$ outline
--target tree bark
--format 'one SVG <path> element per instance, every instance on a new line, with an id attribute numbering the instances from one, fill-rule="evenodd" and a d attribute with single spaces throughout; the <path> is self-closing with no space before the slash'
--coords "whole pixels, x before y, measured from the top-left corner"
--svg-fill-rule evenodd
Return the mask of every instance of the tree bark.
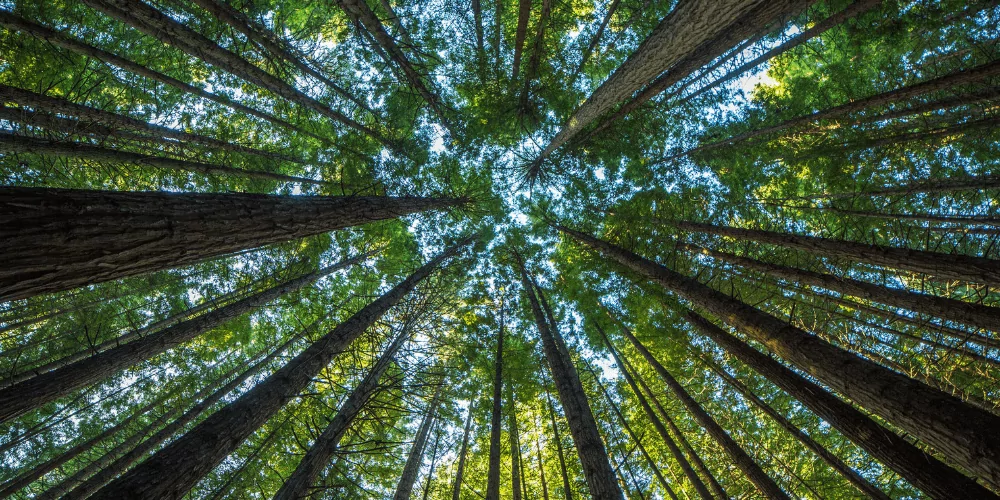
<path id="1" fill-rule="evenodd" d="M 0 255 L 6 255 L 5 265 L 0 271 L 0 301 L 18 300 L 44 293 L 51 293 L 135 275 L 188 265 L 221 255 L 416 212 L 453 206 L 462 200 L 407 197 L 311 197 L 224 193 L 220 194 L 145 192 L 118 192 L 16 187 L 0 187 Z"/>
<path id="2" fill-rule="evenodd" d="M 624 266 L 717 316 L 769 347 L 778 355 L 854 401 L 934 447 L 938 451 L 969 471 L 979 475 L 992 484 L 1000 484 L 1000 436 L 991 430 L 1000 428 L 1000 418 L 943 392 L 850 353 L 694 280 L 624 249 L 559 225 L 562 231 Z M 951 491 L 961 491 L 962 482 L 956 479 Z M 975 483 L 967 480 L 966 491 L 976 487 Z"/>
<path id="3" fill-rule="evenodd" d="M 432 489 L 432 480 L 433 482 L 435 468 L 437 464 L 438 452 L 438 447 L 440 442 L 442 430 L 438 426 L 431 452 L 431 460 L 422 494 L 422 500 L 428 500 L 430 494 Z"/>
<path id="4" fill-rule="evenodd" d="M 559 462 L 564 495 L 566 500 L 573 500 L 573 496 L 564 454 L 562 442 L 557 423 L 554 410 L 548 388 L 546 388 L 546 397 L 553 431 L 554 441 L 556 445 Z"/>
<path id="5" fill-rule="evenodd" d="M 508 424 L 508 436 L 510 444 L 511 468 L 511 478 L 512 500 L 522 500 L 524 487 L 521 468 L 521 458 L 516 405 L 513 391 L 508 385 L 509 405 L 507 418 Z"/>
<path id="6" fill-rule="evenodd" d="M 524 43 L 526 38 L 528 24 L 530 17 L 532 2 L 531 0 L 519 0 L 518 5 L 518 20 L 515 32 L 514 48 L 511 80 L 516 84 L 519 75 Z"/>
<path id="7" fill-rule="evenodd" d="M 845 277 L 799 269 L 761 261 L 725 252 L 710 249 L 690 244 L 681 243 L 678 245 L 693 253 L 699 253 L 801 285 L 815 286 L 842 294 L 872 301 L 965 324 L 1000 332 L 1000 308 L 900 289 L 894 289 Z"/>
<path id="8" fill-rule="evenodd" d="M 500 500 L 500 465 L 502 422 L 503 349 L 505 329 L 501 321 L 498 337 L 494 364 L 493 397 L 492 401 L 490 445 L 487 480 L 486 500 Z"/>
<path id="9" fill-rule="evenodd" d="M 548 24 L 551 11 L 551 0 L 542 0 L 542 9 L 536 30 L 534 44 L 525 75 L 525 82 L 519 100 L 519 113 L 527 113 L 530 103 L 530 94 L 532 83 L 536 76 L 540 62 L 544 45 L 545 32 Z M 530 0 L 524 0 L 528 1 L 530 7 Z"/>
<path id="10" fill-rule="evenodd" d="M 595 322 L 594 324 L 612 355 L 624 378 L 636 396 L 649 421 L 665 443 L 684 474 L 688 479 L 700 497 L 705 500 L 713 500 L 712 495 L 693 469 L 690 463 L 670 435 L 663 423 L 657 416 L 635 381 L 630 371 L 610 342 L 603 329 Z"/>
<path id="11" fill-rule="evenodd" d="M 83 43 L 64 34 L 17 16 L 0 8 L 0 26 L 25 33 L 36 38 L 87 57 L 95 59 L 159 83 L 176 88 L 182 91 L 217 103 L 237 111 L 251 115 L 283 128 L 294 131 L 318 140 L 327 145 L 332 145 L 331 140 L 308 131 L 287 121 L 236 102 L 224 96 L 208 92 L 202 89 L 113 54 Z"/>
<path id="12" fill-rule="evenodd" d="M 106 351 L 50 372 L 45 373 L 0 390 L 0 423 L 7 422 L 16 417 L 104 379 L 120 371 L 189 341 L 210 330 L 313 283 L 323 277 L 356 263 L 363 256 L 357 256 L 294 279 L 285 281 L 241 300 L 134 341 Z"/>
<path id="13" fill-rule="evenodd" d="M 540 437 L 536 434 L 536 453 L 539 469 L 541 488 L 542 486 L 542 496 L 543 500 L 549 500 L 548 488 L 545 475 L 543 458 L 541 450 Z M 536 428 L 538 428 L 540 434 L 541 430 L 539 427 L 537 419 L 535 420 Z"/>
<path id="14" fill-rule="evenodd" d="M 372 396 L 378 391 L 382 377 L 394 359 L 399 349 L 410 337 L 411 331 L 409 327 L 410 323 L 405 323 L 402 329 L 389 345 L 359 384 L 355 387 L 302 459 L 293 472 L 274 495 L 273 500 L 296 500 L 307 497 L 310 489 L 322 472 L 329 464 L 347 430 Z"/>
<path id="15" fill-rule="evenodd" d="M 452 490 L 452 500 L 460 500 L 461 490 L 468 450 L 469 441 L 473 420 L 473 405 L 476 398 L 472 398 L 469 402 L 469 406 L 468 413 L 464 427 L 463 436 L 454 483 Z"/>
<path id="16" fill-rule="evenodd" d="M 443 384 L 437 387 L 419 428 L 414 442 L 411 447 L 408 457 L 395 491 L 393 500 L 409 500 L 414 485 L 423 462 L 424 453 L 430 430 L 435 421 L 437 408 Z"/>
<path id="17" fill-rule="evenodd" d="M 105 148 L 85 143 L 54 141 L 0 132 L 0 151 L 18 153 L 28 153 L 67 158 L 74 158 L 92 161 L 101 161 L 133 164 L 167 170 L 198 173 L 208 175 L 223 175 L 282 182 L 294 182 L 313 185 L 325 185 L 324 181 L 257 170 L 248 170 L 187 160 L 156 156 Z"/>
<path id="18" fill-rule="evenodd" d="M 755 241 L 805 251 L 828 258 L 838 258 L 924 274 L 945 280 L 958 280 L 1000 287 L 1000 261 L 988 258 L 875 245 L 818 237 L 717 225 L 684 221 L 669 222 L 681 230 L 711 234 L 746 241 Z"/>
<path id="19" fill-rule="evenodd" d="M 617 480 L 581 383 L 560 335 L 558 331 L 550 328 L 523 263 L 520 266 L 522 284 L 528 297 L 543 344 L 543 348 L 559 397 L 564 409 L 590 491 L 591 497 L 597 500 L 625 499 Z"/>
<path id="20" fill-rule="evenodd" d="M 149 459 L 95 494 L 95 499 L 178 499 L 185 495 L 195 484 L 289 401 L 307 387 L 312 379 L 371 325 L 388 311 L 443 262 L 471 243 L 470 238 L 450 247 L 421 267 L 400 283 L 322 337 L 276 372 L 232 403 L 221 409 Z"/>
<path id="21" fill-rule="evenodd" d="M 687 319 L 697 330 L 800 402 L 868 453 L 933 498 L 998 498 L 963 475 L 922 451 L 902 437 L 883 427 L 846 402 L 842 401 L 826 390 L 756 350 L 734 336 L 724 331 L 697 314 L 689 313 Z"/>
<path id="22" fill-rule="evenodd" d="M 964 176 L 960 178 L 931 179 L 916 181 L 898 186 L 887 186 L 873 190 L 854 193 L 830 193 L 803 197 L 804 200 L 824 199 L 840 199 L 844 198 L 884 196 L 918 194 L 932 194 L 971 191 L 980 191 L 992 189 L 1000 189 L 1000 176 L 983 175 L 985 176 Z"/>
<path id="23" fill-rule="evenodd" d="M 825 448 L 754 393 L 744 384 L 717 364 L 710 360 L 703 357 L 698 357 L 708 368 L 714 372 L 746 399 L 774 420 L 780 427 L 793 436 L 807 448 L 812 451 L 831 467 L 838 472 L 861 492 L 871 499 L 890 500 L 890 497 L 854 470 L 833 453 Z"/>
<path id="24" fill-rule="evenodd" d="M 596 31 L 581 56 L 581 60 L 573 74 L 567 87 L 572 88 L 576 81 L 579 75 L 583 70 L 596 49 L 611 19 L 616 12 L 622 0 L 612 0 Z"/>

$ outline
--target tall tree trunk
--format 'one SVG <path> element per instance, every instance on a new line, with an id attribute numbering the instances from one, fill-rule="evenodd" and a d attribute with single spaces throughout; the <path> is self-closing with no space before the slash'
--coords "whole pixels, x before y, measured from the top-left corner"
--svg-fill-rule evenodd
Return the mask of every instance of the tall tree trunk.
<path id="1" fill-rule="evenodd" d="M 721 33 L 762 2 L 758 0 L 695 0 L 680 3 L 666 16 L 628 59 L 575 111 L 562 128 L 540 154 L 536 162 L 540 162 L 590 124 L 675 64 Z"/>
<path id="2" fill-rule="evenodd" d="M 612 0 L 597 29 L 585 49 L 582 53 L 580 62 L 577 66 L 566 88 L 573 88 L 577 78 L 591 58 L 607 27 L 610 21 L 617 11 L 622 0 Z"/>
<path id="3" fill-rule="evenodd" d="M 57 292 L 125 277 L 193 264 L 212 257 L 416 212 L 453 206 L 462 200 L 407 197 L 316 197 L 223 193 L 217 194 L 149 192 L 119 192 L 17 187 L 0 187 L 0 255 L 5 255 L 5 264 L 0 271 L 0 302 L 21 299 L 44 293 Z"/>
<path id="4" fill-rule="evenodd" d="M 636 396 L 649 421 L 665 443 L 684 474 L 691 483 L 698 495 L 705 500 L 712 500 L 712 495 L 693 469 L 690 463 L 670 435 L 663 423 L 657 416 L 640 389 L 636 384 L 635 380 L 628 367 L 619 357 L 618 353 L 611 344 L 604 331 L 594 322 L 595 328 L 597 328 L 626 381 Z"/>
<path id="5" fill-rule="evenodd" d="M 314 185 L 325 185 L 324 181 L 257 170 L 248 170 L 187 160 L 150 155 L 100 147 L 85 143 L 54 141 L 0 132 L 0 152 L 28 153 L 66 158 L 74 158 L 92 161 L 133 164 L 167 170 L 198 173 L 208 175 L 222 175 L 282 182 L 295 182 Z"/>
<path id="6" fill-rule="evenodd" d="M 141 0 L 82 0 L 89 6 L 125 23 L 146 34 L 242 79 L 276 94 L 282 98 L 302 106 L 374 139 L 390 149 L 396 149 L 395 145 L 378 132 L 361 124 L 345 115 L 316 100 L 211 40 L 152 7 Z"/>
<path id="7" fill-rule="evenodd" d="M 210 330 L 313 283 L 323 277 L 354 264 L 364 256 L 356 256 L 297 278 L 282 282 L 270 288 L 236 302 L 134 341 L 103 352 L 51 372 L 45 373 L 9 387 L 0 390 L 0 422 L 6 422 L 16 417 L 104 379 L 118 372 L 193 339 Z"/>
<path id="8" fill-rule="evenodd" d="M 494 54 L 495 66 L 495 73 L 499 74 L 501 56 L 500 52 L 502 28 L 503 0 L 494 0 L 494 35 L 492 41 L 492 50 Z"/>
<path id="9" fill-rule="evenodd" d="M 519 100 L 519 112 L 526 113 L 529 108 L 530 102 L 530 95 L 532 83 L 537 74 L 544 46 L 545 33 L 551 12 L 551 0 L 542 0 L 542 9 L 536 30 L 534 44 L 525 75 L 525 82 Z"/>
<path id="10" fill-rule="evenodd" d="M 98 472 L 81 484 L 71 481 L 65 481 L 66 486 L 73 487 L 72 491 L 64 495 L 64 491 L 47 491 L 38 500 L 48 500 L 58 498 L 62 500 L 80 500 L 85 499 L 113 479 L 123 473 L 131 466 L 146 456 L 176 433 L 183 429 L 251 377 L 259 373 L 269 365 L 302 335 L 297 335 L 288 340 L 268 355 L 207 396 L 198 395 L 195 400 L 205 397 L 179 417 L 171 422 L 120 458 L 91 472 Z M 302 334 L 307 334 L 319 324 L 318 320 Z M 231 373 L 225 375 L 219 382 L 233 375 Z M 81 476 L 78 480 L 86 479 L 87 474 Z M 208 386 L 206 391 L 211 390 L 212 386 Z M 239 366 L 232 371 L 238 371 Z"/>
<path id="11" fill-rule="evenodd" d="M 854 470 L 833 453 L 822 446 L 783 415 L 769 405 L 748 387 L 712 360 L 695 356 L 746 399 L 770 417 L 782 428 L 822 459 L 832 468 L 838 472 L 861 492 L 871 499 L 890 500 L 889 496 Z"/>
<path id="12" fill-rule="evenodd" d="M 1000 308 L 900 289 L 890 288 L 850 278 L 815 272 L 761 261 L 729 253 L 680 242 L 679 246 L 691 252 L 703 254 L 797 284 L 819 287 L 845 295 L 864 299 L 965 324 L 1000 332 Z"/>
<path id="13" fill-rule="evenodd" d="M 463 479 L 468 451 L 469 440 L 473 421 L 473 407 L 476 397 L 469 400 L 468 413 L 464 427 L 462 443 L 460 450 L 454 483 L 452 490 L 452 500 L 460 500 Z"/>
<path id="14" fill-rule="evenodd" d="M 624 497 L 617 480 L 581 383 L 560 335 L 557 330 L 551 330 L 523 263 L 520 263 L 521 282 L 528 297 L 543 344 L 543 348 L 559 397 L 564 409 L 590 491 L 591 497 L 597 500 L 613 499 L 620 500 Z"/>
<path id="15" fill-rule="evenodd" d="M 484 54 L 484 34 L 482 12 L 482 0 L 472 0 L 473 19 L 476 36 L 476 52 L 479 65 L 483 64 Z"/>
<path id="16" fill-rule="evenodd" d="M 560 435 L 554 410 L 548 389 L 546 386 L 546 398 L 553 431 L 553 438 L 556 445 L 558 458 L 560 466 L 560 473 L 562 481 L 564 496 L 566 500 L 573 500 L 573 496 L 564 454 L 562 440 Z"/>
<path id="17" fill-rule="evenodd" d="M 609 405 L 630 438 L 634 442 L 661 486 L 673 500 L 679 500 L 677 496 L 650 455 L 638 436 L 633 430 L 617 405 L 593 368 L 588 363 L 587 367 L 604 395 Z M 711 500 L 710 494 L 707 498 Z"/>
<path id="18" fill-rule="evenodd" d="M 697 314 L 689 313 L 687 318 L 697 330 L 800 402 L 860 447 L 932 498 L 998 498 L 963 475 L 922 451 L 908 441 L 880 425 L 849 404 L 839 399 L 826 390 L 756 350 L 734 336 L 724 331 Z"/>
<path id="19" fill-rule="evenodd" d="M 508 385 L 509 405 L 507 418 L 508 422 L 508 436 L 510 444 L 511 468 L 511 478 L 512 500 L 522 500 L 524 487 L 522 478 L 521 463 L 521 457 L 517 417 L 517 413 L 513 390 Z"/>
<path id="20" fill-rule="evenodd" d="M 341 405 L 337 412 L 311 446 L 290 476 L 286 480 L 276 493 L 272 500 L 295 500 L 307 497 L 310 489 L 336 452 L 341 440 L 350 426 L 369 400 L 379 389 L 382 376 L 391 364 L 402 345 L 411 337 L 411 323 L 407 322 L 385 350 L 366 375 Z"/>
<path id="21" fill-rule="evenodd" d="M 690 278 L 686 277 L 624 249 L 576 231 L 560 226 L 561 230 L 612 259 L 717 316 L 769 347 L 778 355 L 854 401 L 929 444 L 964 468 L 981 476 L 992 484 L 1000 484 L 1000 436 L 991 430 L 1000 428 L 1000 418 L 943 392 L 850 353 Z M 956 482 L 952 491 L 961 491 L 961 482 Z M 976 484 L 968 480 L 968 488 L 974 488 Z"/>
<path id="22" fill-rule="evenodd" d="M 981 176 L 963 176 L 959 178 L 948 178 L 919 180 L 897 186 L 888 186 L 880 187 L 866 191 L 847 193 L 827 193 L 802 197 L 803 200 L 830 199 L 920 194 L 930 194 L 949 193 L 967 191 L 980 191 L 1000 188 L 1000 176 L 994 175 L 985 175 Z"/>
<path id="23" fill-rule="evenodd" d="M 502 420 L 503 348 L 505 333 L 505 328 L 502 321 L 498 333 L 496 353 L 494 360 L 494 369 L 493 392 L 491 416 L 491 427 L 489 456 L 487 480 L 486 500 L 500 500 L 500 467 Z"/>
<path id="24" fill-rule="evenodd" d="M 424 453 L 430 430 L 435 421 L 437 408 L 443 384 L 437 386 L 437 388 L 427 409 L 411 448 L 405 465 L 393 496 L 393 500 L 409 500 L 414 485 L 423 462 Z"/>
<path id="25" fill-rule="evenodd" d="M 542 496 L 543 500 L 549 500 L 549 496 L 547 483 L 545 475 L 544 462 L 541 450 L 540 438 L 538 434 L 535 441 L 536 447 L 536 455 L 538 463 L 540 477 L 540 481 L 542 489 Z M 539 434 L 541 433 L 541 429 L 538 424 L 537 417 L 536 419 L 536 428 L 539 429 Z"/>
<path id="26" fill-rule="evenodd" d="M 0 25 L 8 29 L 22 32 L 51 44 L 100 61 L 143 77 L 217 103 L 237 111 L 251 115 L 283 128 L 294 131 L 313 138 L 327 145 L 333 145 L 330 139 L 316 134 L 275 116 L 260 111 L 236 102 L 222 95 L 215 94 L 105 51 L 78 41 L 64 34 L 17 16 L 8 11 L 0 9 Z"/>
<path id="27" fill-rule="evenodd" d="M 532 0 L 519 0 L 518 5 L 518 19 L 515 32 L 514 48 L 511 79 L 513 84 L 516 84 L 519 75 L 524 43 L 526 38 L 528 25 L 530 18 L 532 4 Z"/>
<path id="28" fill-rule="evenodd" d="M 205 475 L 288 402 L 308 386 L 311 380 L 341 352 L 442 263 L 468 245 L 470 238 L 450 247 L 417 270 L 400 283 L 336 327 L 262 382 L 233 402 L 221 409 L 137 467 L 96 493 L 96 499 L 173 499 L 182 497 Z"/>
<path id="29" fill-rule="evenodd" d="M 442 431 L 439 425 L 435 434 L 435 439 L 431 451 L 431 460 L 422 494 L 422 500 L 428 500 L 431 491 L 435 468 L 437 464 L 438 452 L 438 446 L 440 442 Z"/>
<path id="30" fill-rule="evenodd" d="M 764 2 L 739 17 L 726 29 L 713 38 L 706 40 L 695 48 L 686 56 L 678 60 L 663 73 L 617 110 L 606 118 L 579 142 L 584 143 L 596 136 L 618 120 L 628 115 L 659 94 L 721 56 L 744 40 L 755 38 L 803 10 L 816 0 L 782 0 Z"/>
<path id="31" fill-rule="evenodd" d="M 119 129 L 128 129 L 147 133 L 153 136 L 158 144 L 173 144 L 162 139 L 169 138 L 188 143 L 196 143 L 228 151 L 251 154 L 267 158 L 298 163 L 306 163 L 302 160 L 278 153 L 270 152 L 244 146 L 209 137 L 150 123 L 130 117 L 79 104 L 63 99 L 0 84 L 0 101 L 17 103 L 20 108 L 2 108 L 22 115 L 22 123 L 37 124 L 47 128 L 44 123 L 38 123 L 36 119 L 53 120 L 57 115 L 78 117 L 80 121 L 70 120 L 69 122 L 86 131 L 92 129 L 100 135 L 120 135 Z"/>

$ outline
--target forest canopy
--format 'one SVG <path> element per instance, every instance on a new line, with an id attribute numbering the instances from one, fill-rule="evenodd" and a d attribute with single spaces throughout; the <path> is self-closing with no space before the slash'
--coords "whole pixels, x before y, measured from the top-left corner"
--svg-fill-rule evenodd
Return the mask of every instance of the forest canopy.
<path id="1" fill-rule="evenodd" d="M 993 0 L 0 0 L 0 499 L 307 498 L 461 500 L 811 498 L 998 499 L 1000 487 L 1000 3 Z"/>

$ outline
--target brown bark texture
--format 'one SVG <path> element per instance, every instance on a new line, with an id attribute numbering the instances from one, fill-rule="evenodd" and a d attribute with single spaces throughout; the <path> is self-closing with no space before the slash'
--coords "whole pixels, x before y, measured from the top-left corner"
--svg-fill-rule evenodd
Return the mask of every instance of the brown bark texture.
<path id="1" fill-rule="evenodd" d="M 393 500 L 409 500 L 423 461 L 424 453 L 431 428 L 435 422 L 437 407 L 440 401 L 441 385 L 439 385 L 434 394 L 429 404 L 411 448 L 393 496 Z"/>
<path id="2" fill-rule="evenodd" d="M 499 500 L 501 446 L 502 420 L 503 353 L 505 329 L 501 323 L 498 333 L 497 346 L 494 361 L 494 374 L 491 413 L 491 420 L 490 441 L 487 479 L 486 500 Z"/>

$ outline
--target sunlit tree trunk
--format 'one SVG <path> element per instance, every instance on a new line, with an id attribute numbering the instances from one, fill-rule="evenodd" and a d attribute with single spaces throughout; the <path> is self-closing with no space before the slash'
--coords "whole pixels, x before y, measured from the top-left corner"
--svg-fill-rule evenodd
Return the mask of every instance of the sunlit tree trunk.
<path id="1" fill-rule="evenodd" d="M 467 246 L 472 241 L 468 239 L 450 247 L 421 267 L 396 286 L 366 306 L 318 340 L 265 380 L 233 402 L 221 409 L 137 467 L 99 491 L 94 498 L 107 499 L 129 498 L 145 499 L 180 498 L 230 453 L 288 402 L 308 386 L 312 379 L 371 325 L 380 318 L 443 262 Z"/>
<path id="2" fill-rule="evenodd" d="M 21 299 L 44 293 L 57 292 L 125 277 L 193 264 L 212 257 L 416 212 L 455 205 L 459 200 L 407 197 L 318 197 L 222 193 L 119 192 L 16 187 L 0 187 L 0 255 L 5 255 L 5 264 L 0 270 L 0 301 Z"/>

